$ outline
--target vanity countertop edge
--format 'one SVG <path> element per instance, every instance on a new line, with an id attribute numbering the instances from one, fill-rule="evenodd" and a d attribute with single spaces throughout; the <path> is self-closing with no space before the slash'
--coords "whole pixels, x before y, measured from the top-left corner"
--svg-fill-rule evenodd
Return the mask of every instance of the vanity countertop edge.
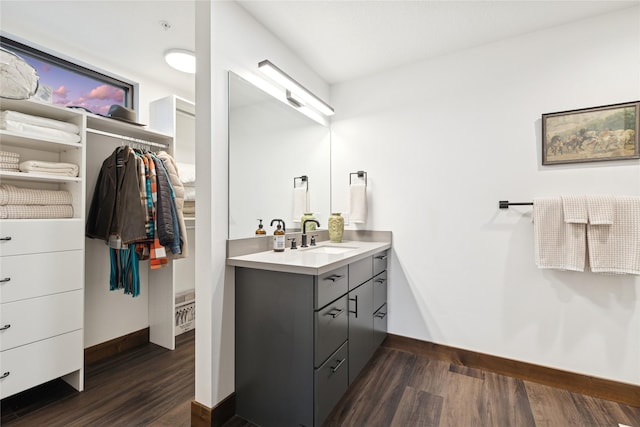
<path id="1" fill-rule="evenodd" d="M 391 248 L 391 241 L 365 241 L 347 240 L 340 243 L 320 242 L 316 248 L 287 249 L 283 252 L 267 251 L 257 252 L 245 255 L 228 257 L 226 261 L 227 265 L 231 266 L 310 275 L 320 275 L 335 269 L 349 264 L 385 250 Z M 315 253 L 313 250 L 324 246 L 354 248 L 344 253 L 336 254 Z"/>

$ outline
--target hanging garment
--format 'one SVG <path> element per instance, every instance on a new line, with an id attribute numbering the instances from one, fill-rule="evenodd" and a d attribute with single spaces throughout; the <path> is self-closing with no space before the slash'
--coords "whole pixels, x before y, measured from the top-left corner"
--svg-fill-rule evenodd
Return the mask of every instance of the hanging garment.
<path id="1" fill-rule="evenodd" d="M 168 248 L 171 254 L 181 254 L 181 249 L 180 228 L 179 228 L 177 212 L 175 206 L 175 195 L 174 190 L 163 162 L 160 158 L 154 157 L 157 169 L 166 180 L 169 193 L 169 204 L 171 219 L 171 229 L 173 237 L 170 242 L 161 241 L 161 244 Z"/>
<path id="2" fill-rule="evenodd" d="M 118 147 L 109 158 L 104 161 L 97 180 L 86 224 L 86 237 L 104 240 L 117 248 L 119 244 L 127 244 L 146 239 L 147 235 L 145 229 L 145 212 L 140 200 L 136 158 L 134 152 L 128 147 Z"/>
<path id="3" fill-rule="evenodd" d="M 161 159 L 169 176 L 169 180 L 174 192 L 174 203 L 177 215 L 177 219 L 180 233 L 180 254 L 173 253 L 170 257 L 173 258 L 184 258 L 188 256 L 187 251 L 188 245 L 186 227 L 184 219 L 184 203 L 185 191 L 184 186 L 178 172 L 177 162 L 165 151 L 161 151 L 157 153 L 157 157 Z"/>

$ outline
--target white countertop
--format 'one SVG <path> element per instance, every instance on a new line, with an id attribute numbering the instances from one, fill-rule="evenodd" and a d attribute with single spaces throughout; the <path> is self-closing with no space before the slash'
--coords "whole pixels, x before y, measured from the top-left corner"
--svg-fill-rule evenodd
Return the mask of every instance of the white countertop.
<path id="1" fill-rule="evenodd" d="M 233 266 L 284 272 L 314 275 L 322 274 L 392 247 L 390 242 L 362 241 L 344 241 L 340 243 L 332 243 L 328 241 L 323 241 L 314 246 L 292 250 L 288 248 L 283 252 L 276 252 L 272 250 L 227 258 L 227 265 Z"/>

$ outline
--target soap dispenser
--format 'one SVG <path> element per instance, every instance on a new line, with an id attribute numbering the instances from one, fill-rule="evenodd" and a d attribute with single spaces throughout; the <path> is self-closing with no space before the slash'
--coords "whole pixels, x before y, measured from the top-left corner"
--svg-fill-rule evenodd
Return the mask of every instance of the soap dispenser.
<path id="1" fill-rule="evenodd" d="M 263 228 L 262 219 L 258 219 L 259 221 L 258 229 L 255 231 L 255 235 L 257 236 L 266 235 L 266 231 Z"/>
<path id="2" fill-rule="evenodd" d="M 276 252 L 283 252 L 285 249 L 285 232 L 282 228 L 282 222 L 278 220 L 277 228 L 274 232 L 273 243 L 274 243 L 273 250 Z"/>

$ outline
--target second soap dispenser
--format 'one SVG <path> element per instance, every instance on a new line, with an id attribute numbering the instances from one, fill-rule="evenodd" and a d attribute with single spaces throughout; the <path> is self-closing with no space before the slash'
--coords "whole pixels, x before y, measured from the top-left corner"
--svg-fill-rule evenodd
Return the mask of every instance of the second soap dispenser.
<path id="1" fill-rule="evenodd" d="M 273 250 L 276 252 L 283 252 L 285 249 L 285 232 L 282 220 L 278 219 L 271 220 L 271 226 L 273 226 L 274 222 L 278 222 L 277 227 L 273 234 Z"/>

